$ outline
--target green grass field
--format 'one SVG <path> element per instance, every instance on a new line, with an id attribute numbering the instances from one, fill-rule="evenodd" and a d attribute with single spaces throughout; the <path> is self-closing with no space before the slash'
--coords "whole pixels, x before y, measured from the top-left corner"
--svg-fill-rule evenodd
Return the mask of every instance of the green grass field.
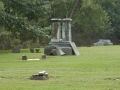
<path id="1" fill-rule="evenodd" d="M 43 47 L 41 50 L 42 53 L 31 53 L 30 54 L 29 49 L 23 49 L 22 48 L 21 53 L 11 53 L 11 51 L 0 51 L 0 90 L 120 90 L 120 46 L 98 46 L 94 47 L 79 47 L 78 49 L 80 53 L 80 56 L 48 56 L 46 60 L 32 61 L 22 60 L 22 55 L 27 55 L 28 58 L 40 58 L 43 53 Z M 37 73 L 43 70 L 47 71 L 49 75 L 49 79 L 47 80 L 31 80 L 28 78 L 34 74 L 39 74 Z"/>

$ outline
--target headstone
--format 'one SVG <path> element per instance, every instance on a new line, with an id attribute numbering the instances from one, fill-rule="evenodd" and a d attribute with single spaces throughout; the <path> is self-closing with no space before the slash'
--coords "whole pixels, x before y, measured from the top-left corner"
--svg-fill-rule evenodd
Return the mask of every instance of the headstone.
<path id="1" fill-rule="evenodd" d="M 94 43 L 94 46 L 103 46 L 104 44 L 102 40 L 97 41 L 99 42 Z"/>
<path id="2" fill-rule="evenodd" d="M 20 48 L 13 48 L 12 51 L 12 53 L 20 53 Z"/>
<path id="3" fill-rule="evenodd" d="M 104 39 L 103 41 L 104 45 L 113 45 L 113 43 L 110 43 L 112 42 L 108 39 Z"/>
<path id="4" fill-rule="evenodd" d="M 22 58 L 22 60 L 27 60 L 27 56 L 25 55 L 23 55 Z"/>
<path id="5" fill-rule="evenodd" d="M 37 48 L 35 49 L 36 53 L 39 53 L 39 50 L 41 49 Z"/>
<path id="6" fill-rule="evenodd" d="M 33 53 L 34 53 L 34 49 L 32 48 L 30 48 L 30 52 Z"/>
<path id="7" fill-rule="evenodd" d="M 33 75 L 29 78 L 32 80 L 45 80 L 49 79 L 48 74 L 46 71 L 43 71 L 39 72 L 39 74 Z"/>
<path id="8" fill-rule="evenodd" d="M 43 56 L 42 54 L 42 59 L 46 59 L 47 56 L 44 54 Z"/>
<path id="9" fill-rule="evenodd" d="M 100 46 L 109 45 L 113 45 L 113 43 L 110 43 L 112 42 L 108 39 L 99 39 L 99 41 L 95 43 L 94 42 L 94 46 Z"/>

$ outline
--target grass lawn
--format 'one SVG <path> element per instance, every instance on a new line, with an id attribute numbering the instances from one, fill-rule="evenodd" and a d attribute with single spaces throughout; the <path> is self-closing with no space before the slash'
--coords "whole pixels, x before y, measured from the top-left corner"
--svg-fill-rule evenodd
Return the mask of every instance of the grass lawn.
<path id="1" fill-rule="evenodd" d="M 30 61 L 22 60 L 22 55 L 27 55 L 28 58 L 40 58 L 43 53 L 43 48 L 41 49 L 41 53 L 31 53 L 30 54 L 29 49 L 23 49 L 22 48 L 21 53 L 11 53 L 11 51 L 0 51 L 0 90 L 120 90 L 120 47 L 119 45 L 117 46 L 106 46 L 86 47 L 79 47 L 78 49 L 80 53 L 80 56 L 48 56 L 47 59 L 43 60 L 35 61 Z M 31 80 L 28 78 L 34 74 L 39 74 L 37 73 L 44 70 L 48 71 L 49 76 L 49 80 Z"/>

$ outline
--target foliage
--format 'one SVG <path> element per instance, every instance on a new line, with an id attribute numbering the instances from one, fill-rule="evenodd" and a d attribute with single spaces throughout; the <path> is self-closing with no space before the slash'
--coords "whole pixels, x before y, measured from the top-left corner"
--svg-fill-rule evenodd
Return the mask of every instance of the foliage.
<path id="1" fill-rule="evenodd" d="M 80 23 L 82 30 L 83 28 L 84 33 L 97 32 L 100 30 L 105 30 L 109 28 L 110 26 L 109 20 L 109 16 L 107 14 L 102 8 L 100 5 L 94 2 L 92 1 L 94 0 L 83 0 L 82 5 L 82 6 L 80 9 L 79 7 L 76 13 L 75 19 L 75 23 L 76 22 Z"/>
<path id="2" fill-rule="evenodd" d="M 4 7 L 2 2 L 0 2 L 0 9 L 1 11 Z"/>
<path id="3" fill-rule="evenodd" d="M 52 1 L 51 4 L 51 10 L 52 14 L 51 17 L 54 18 L 68 18 L 71 12 L 73 4 L 74 4 L 74 0 L 68 0 L 70 1 L 64 0 L 50 0 Z"/>
<path id="4" fill-rule="evenodd" d="M 4 50 L 9 48 L 11 44 L 10 45 L 9 32 L 5 31 L 4 32 L 4 27 L 1 27 L 0 30 L 0 49 Z"/>
<path id="5" fill-rule="evenodd" d="M 40 43 L 49 41 L 51 33 L 51 29 L 50 25 L 51 25 L 50 19 L 53 18 L 69 18 L 72 11 L 74 10 L 74 13 L 72 19 L 73 19 L 72 28 L 72 33 L 76 36 L 80 37 L 83 36 L 82 38 L 86 37 L 86 38 L 90 39 L 90 37 L 93 38 L 98 36 L 101 38 L 106 35 L 116 35 L 119 40 L 120 38 L 120 15 L 119 17 L 120 11 L 120 1 L 118 0 L 79 0 L 79 2 L 76 7 L 75 10 L 73 8 L 77 0 L 1 0 L 0 3 L 0 27 L 3 27 L 5 32 L 7 32 L 5 31 L 11 32 L 15 39 L 16 38 L 20 37 L 19 38 L 23 43 L 29 40 L 31 40 L 35 41 L 37 37 L 38 38 L 39 38 Z"/>
<path id="6" fill-rule="evenodd" d="M 0 25 L 5 27 L 7 30 L 12 32 L 13 33 L 19 32 L 22 39 L 22 40 L 26 40 L 27 38 L 29 39 L 38 37 L 38 32 L 40 33 L 39 35 L 44 33 L 46 32 L 42 32 L 42 30 L 39 28 L 42 28 L 46 26 L 46 27 L 48 26 L 47 22 L 44 21 L 46 21 L 49 17 L 49 15 L 48 15 L 50 12 L 49 7 L 49 3 L 48 5 L 47 1 L 42 0 L 38 0 L 34 1 L 34 4 L 33 1 L 21 0 L 2 0 L 2 1 L 4 4 L 4 8 L 0 13 L 0 21 L 2 21 Z M 41 30 L 41 31 L 39 31 L 37 30 Z M 42 22 L 46 22 L 44 23 Z M 43 34 L 42 36 L 44 36 Z"/>
<path id="7" fill-rule="evenodd" d="M 120 1 L 118 0 L 116 0 L 115 3 L 116 4 L 111 5 L 111 6 L 106 8 L 106 11 L 107 9 L 109 16 L 110 14 L 111 19 L 110 20 L 112 23 L 112 29 L 110 31 L 111 33 L 115 33 L 118 39 L 120 40 Z M 110 9 L 110 10 L 109 11 L 109 9 Z"/>
<path id="8" fill-rule="evenodd" d="M 120 23 L 119 25 L 120 21 L 119 23 L 120 19 L 120 15 L 119 17 L 120 11 L 120 1 L 118 0 L 103 0 L 99 1 L 95 0 L 98 2 L 96 3 L 99 3 L 106 12 L 109 17 L 110 17 L 109 21 L 111 22 L 111 29 L 106 30 L 105 32 L 111 35 L 116 35 L 119 40 L 120 40 Z"/>
<path id="9" fill-rule="evenodd" d="M 74 15 L 73 13 L 72 33 L 74 38 L 74 34 L 76 37 L 76 33 L 78 35 L 83 35 L 85 38 L 85 36 L 89 39 L 91 38 L 89 37 L 95 36 L 95 35 L 100 33 L 102 35 L 108 31 L 111 27 L 110 16 L 108 16 L 107 12 L 104 10 L 102 4 L 106 2 L 104 1 L 109 1 L 107 0 L 103 1 L 103 0 L 102 1 L 94 0 L 80 0 L 80 1 L 77 6 Z M 66 0 L 61 0 L 58 2 L 53 0 L 54 2 L 54 4 L 52 6 L 52 15 L 54 16 L 51 16 L 56 18 L 56 16 L 59 18 L 66 18 L 66 17 L 68 18 L 70 14 L 76 0 L 64 1 Z M 111 0 L 108 2 L 112 3 Z"/>
<path id="10" fill-rule="evenodd" d="M 11 47 L 14 48 L 19 48 L 20 42 L 20 40 L 15 38 L 16 39 L 12 39 L 11 42 Z"/>

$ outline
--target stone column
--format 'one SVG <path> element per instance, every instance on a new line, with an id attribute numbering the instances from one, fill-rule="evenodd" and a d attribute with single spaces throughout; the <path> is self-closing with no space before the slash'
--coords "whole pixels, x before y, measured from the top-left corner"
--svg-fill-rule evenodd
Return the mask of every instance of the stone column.
<path id="1" fill-rule="evenodd" d="M 51 42 L 56 42 L 60 41 L 61 37 L 61 19 L 56 18 L 52 18 L 54 19 L 51 19 L 52 23 L 52 31 Z"/>
<path id="2" fill-rule="evenodd" d="M 72 19 L 68 18 L 64 18 L 63 20 L 62 18 L 62 41 L 71 41 L 71 23 Z"/>

